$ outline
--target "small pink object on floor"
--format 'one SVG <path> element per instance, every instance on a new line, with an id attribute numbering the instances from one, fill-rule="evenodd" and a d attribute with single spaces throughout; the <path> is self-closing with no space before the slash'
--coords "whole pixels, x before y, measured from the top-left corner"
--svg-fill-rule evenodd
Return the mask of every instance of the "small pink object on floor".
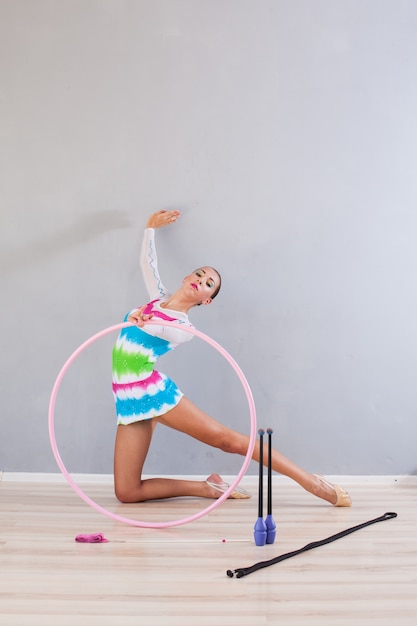
<path id="1" fill-rule="evenodd" d="M 96 534 L 80 534 L 75 537 L 75 541 L 77 542 L 84 543 L 105 543 L 109 540 L 105 538 L 103 534 L 99 533 L 94 533 Z"/>

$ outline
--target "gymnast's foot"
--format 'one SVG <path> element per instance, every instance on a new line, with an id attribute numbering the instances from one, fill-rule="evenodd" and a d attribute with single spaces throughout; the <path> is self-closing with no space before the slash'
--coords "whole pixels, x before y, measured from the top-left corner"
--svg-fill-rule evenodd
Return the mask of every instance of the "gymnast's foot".
<path id="1" fill-rule="evenodd" d="M 230 485 L 224 482 L 220 475 L 216 474 L 211 474 L 205 482 L 209 489 L 209 493 L 208 497 L 216 499 L 220 497 L 222 493 L 225 493 L 230 486 Z M 247 499 L 251 497 L 251 495 L 241 487 L 236 487 L 232 493 L 227 497 L 230 499 Z"/>
<path id="2" fill-rule="evenodd" d="M 328 481 L 322 476 L 318 475 L 313 475 L 316 480 L 313 493 L 319 497 L 329 502 L 337 507 L 350 507 L 352 503 L 351 499 L 348 493 L 341 487 L 339 485 L 333 484 Z"/>

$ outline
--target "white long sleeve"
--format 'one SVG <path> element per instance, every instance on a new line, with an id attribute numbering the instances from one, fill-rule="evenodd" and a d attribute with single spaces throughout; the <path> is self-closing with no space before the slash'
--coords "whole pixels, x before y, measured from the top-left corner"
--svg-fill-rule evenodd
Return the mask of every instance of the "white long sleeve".
<path id="1" fill-rule="evenodd" d="M 160 304 L 168 299 L 171 294 L 166 288 L 161 280 L 158 269 L 157 256 L 155 244 L 155 230 L 151 228 L 147 228 L 144 232 L 141 249 L 140 258 L 140 265 L 144 281 L 151 301 L 158 301 L 152 303 L 152 312 L 155 320 L 159 317 L 163 319 L 168 318 L 175 322 L 189 327 L 193 327 L 186 313 L 165 308 L 161 308 Z M 164 325 L 145 324 L 143 328 L 147 333 L 164 339 L 174 344 L 178 344 L 186 342 L 194 338 L 191 333 Z"/>
<path id="2" fill-rule="evenodd" d="M 140 265 L 143 277 L 150 299 L 150 300 L 159 299 L 166 299 L 171 295 L 163 284 L 159 275 L 156 249 L 155 244 L 155 230 L 152 228 L 146 228 L 144 232 L 141 249 L 140 258 Z"/>

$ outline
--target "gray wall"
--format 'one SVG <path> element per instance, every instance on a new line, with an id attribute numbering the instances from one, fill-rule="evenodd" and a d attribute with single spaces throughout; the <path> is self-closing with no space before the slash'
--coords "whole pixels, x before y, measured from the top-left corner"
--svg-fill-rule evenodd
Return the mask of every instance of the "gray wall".
<path id="1" fill-rule="evenodd" d="M 95 332 L 120 321 L 127 310 L 147 299 L 136 258 L 147 213 L 164 207 L 182 209 L 181 223 L 158 233 L 160 268 L 165 283 L 172 288 L 197 264 L 214 264 L 223 274 L 223 291 L 213 305 L 193 311 L 195 325 L 225 347 L 245 372 L 255 399 L 260 427 L 273 426 L 277 448 L 310 470 L 335 474 L 399 474 L 416 472 L 416 244 L 417 3 L 403 0 L 0 0 L 1 211 L 1 296 L 2 348 L 0 356 L 2 385 L 0 471 L 58 472 L 49 444 L 47 422 L 49 396 L 58 371 L 77 346 Z M 74 363 L 61 387 L 56 409 L 56 433 L 63 460 L 73 472 L 111 472 L 115 420 L 110 385 L 111 336 L 95 344 Z M 201 407 L 238 430 L 249 431 L 248 408 L 241 385 L 225 359 L 197 338 L 159 363 Z M 145 470 L 150 473 L 235 473 L 242 460 L 216 452 L 171 431 L 158 431 Z"/>

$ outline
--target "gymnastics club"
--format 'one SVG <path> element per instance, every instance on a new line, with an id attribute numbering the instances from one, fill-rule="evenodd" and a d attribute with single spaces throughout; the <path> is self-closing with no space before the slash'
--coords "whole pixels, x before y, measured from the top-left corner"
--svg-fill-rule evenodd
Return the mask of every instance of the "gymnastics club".
<path id="1" fill-rule="evenodd" d="M 272 438 L 273 430 L 270 428 L 267 429 L 268 439 L 268 474 L 267 497 L 267 516 L 265 519 L 265 523 L 267 531 L 266 544 L 272 544 L 275 542 L 276 534 L 276 524 L 272 516 Z"/>
<path id="2" fill-rule="evenodd" d="M 259 462 L 259 474 L 258 497 L 258 517 L 254 527 L 254 538 L 256 546 L 265 546 L 267 535 L 267 528 L 263 516 L 263 442 L 264 430 L 259 428 L 258 433 L 260 437 Z"/>

